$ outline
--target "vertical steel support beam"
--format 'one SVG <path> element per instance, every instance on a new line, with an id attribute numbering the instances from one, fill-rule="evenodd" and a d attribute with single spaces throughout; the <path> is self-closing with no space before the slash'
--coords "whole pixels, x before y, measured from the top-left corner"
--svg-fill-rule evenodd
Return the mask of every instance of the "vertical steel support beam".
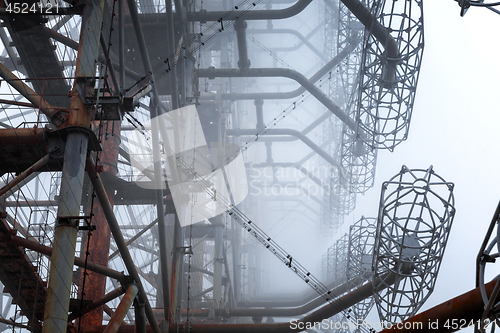
<path id="1" fill-rule="evenodd" d="M 176 49 L 175 44 L 174 25 L 172 7 L 172 0 L 167 0 L 166 3 L 167 29 L 167 51 L 170 57 L 174 57 L 170 59 L 174 64 L 173 69 L 169 72 L 170 80 L 170 84 L 172 103 L 172 107 L 174 110 L 180 107 L 179 99 L 179 95 L 177 87 L 176 62 L 175 57 Z"/>
<path id="2" fill-rule="evenodd" d="M 108 266 L 109 257 L 111 233 L 100 203 L 98 201 L 94 201 L 92 209 L 93 216 L 92 223 L 96 227 L 96 231 L 92 234 L 88 249 L 94 263 L 104 266 Z M 121 121 L 112 121 L 103 125 L 103 132 L 100 138 L 103 148 L 103 152 L 99 155 L 102 167 L 102 173 L 106 173 L 113 176 L 117 175 L 117 169 L 118 153 L 120 142 L 120 137 Z M 94 300 L 102 298 L 105 294 L 106 286 L 106 276 L 93 272 L 89 272 L 81 292 L 85 291 L 85 296 L 87 300 Z M 102 308 L 99 308 L 87 314 L 82 320 L 80 324 L 93 326 L 102 324 L 103 314 Z M 114 204 L 114 189 L 109 187 L 106 191 L 112 208 Z M 86 236 L 82 242 L 82 249 L 86 250 L 88 239 Z"/>
<path id="3" fill-rule="evenodd" d="M 174 229 L 174 239 L 172 259 L 171 276 L 170 292 L 171 296 L 171 307 L 174 313 L 173 323 L 180 324 L 181 314 L 182 286 L 183 285 L 182 281 L 184 268 L 183 252 L 184 248 L 184 231 L 180 224 L 177 214 L 175 214 Z"/>
<path id="4" fill-rule="evenodd" d="M 258 132 L 260 132 L 264 130 L 265 126 L 263 118 L 263 100 L 261 99 L 257 99 L 253 101 L 256 107 L 256 113 L 257 123 L 256 128 Z"/>
<path id="5" fill-rule="evenodd" d="M 175 214 L 174 229 L 174 250 L 172 258 L 171 285 L 170 284 L 171 298 L 171 308 L 175 311 L 173 321 L 175 323 L 180 323 L 181 311 L 182 292 L 184 263 L 183 255 L 184 239 L 184 232 L 179 222 L 177 214 Z M 174 25 L 172 7 L 172 0 L 167 0 L 166 4 L 167 24 L 168 28 L 167 35 L 167 51 L 170 56 L 174 56 L 174 63 L 176 63 L 174 55 L 176 51 L 175 44 Z M 169 72 L 172 104 L 172 108 L 175 109 L 181 107 L 177 85 L 176 67 L 175 64 L 173 70 Z M 181 139 L 177 131 L 175 137 Z"/>
<path id="6" fill-rule="evenodd" d="M 220 220 L 220 216 L 213 219 L 217 222 L 213 224 L 215 226 L 214 265 L 214 276 L 213 280 L 214 292 L 213 291 L 215 306 L 217 309 L 222 307 L 222 283 L 223 261 L 223 225 Z"/>
<path id="7" fill-rule="evenodd" d="M 119 37 L 119 82 L 120 86 L 119 88 L 120 94 L 123 94 L 125 85 L 125 63 L 124 40 L 124 16 L 123 18 L 124 12 L 123 8 L 124 6 L 124 0 L 120 0 L 118 3 L 118 15 Z"/>
<path id="8" fill-rule="evenodd" d="M 79 215 L 82 192 L 82 188 L 85 168 L 84 163 L 87 152 L 88 135 L 79 133 L 72 133 L 67 136 L 66 142 L 59 203 L 51 261 L 49 277 L 49 283 L 44 316 L 43 333 L 66 332 L 70 299 L 77 234 L 78 219 L 68 217 Z"/>
<path id="9" fill-rule="evenodd" d="M 141 303 L 136 299 L 134 303 L 135 321 L 135 333 L 146 333 L 147 331 L 146 320 L 145 313 L 144 304 Z"/>
<path id="10" fill-rule="evenodd" d="M 236 223 L 233 218 L 231 223 L 232 231 L 232 246 L 233 268 L 233 288 L 235 297 L 236 305 L 241 299 L 241 293 L 240 289 L 241 285 L 241 272 L 240 249 L 240 227 L 236 225 Z"/>
<path id="11" fill-rule="evenodd" d="M 159 95 L 154 80 L 154 76 L 141 25 L 135 1 L 133 0 L 127 0 L 127 2 L 139 47 L 143 64 L 152 86 L 153 99 L 150 111 L 150 118 L 153 119 L 159 115 Z M 160 253 L 160 262 L 161 276 L 163 288 L 163 295 L 165 314 L 165 319 L 169 320 L 172 310 L 167 307 L 172 304 L 166 301 L 170 298 L 168 291 L 168 275 L 166 247 L 166 239 L 165 218 L 163 208 L 163 191 L 159 188 L 156 193 L 157 205 L 157 214 L 159 231 Z M 153 148 L 154 158 L 158 152 L 159 145 L 154 143 L 159 142 L 158 131 L 153 126 L 152 131 Z M 155 182 L 158 182 L 158 178 L 161 174 L 158 163 L 155 163 Z M 154 121 L 151 123 L 155 125 L 158 123 Z M 168 10 L 169 4 L 166 5 Z M 159 159 L 154 160 L 159 162 Z"/>
<path id="12" fill-rule="evenodd" d="M 164 309 L 164 318 L 170 323 L 172 315 L 170 305 L 170 299 L 168 273 L 168 261 L 169 257 L 167 252 L 166 227 L 164 207 L 163 196 L 163 190 L 160 188 L 155 191 L 158 226 L 160 254 L 159 253 L 160 261 L 161 287 L 160 292 L 162 296 L 161 303 Z M 164 181 L 161 176 L 162 174 L 161 161 L 159 148 L 159 144 L 154 144 L 153 149 L 154 171 L 155 183 L 158 184 Z M 150 108 L 150 117 L 153 119 L 158 116 L 158 102 L 154 95 L 151 99 Z M 158 122 L 152 120 L 152 136 L 153 142 L 159 142 L 159 135 Z"/>
<path id="13" fill-rule="evenodd" d="M 43 333 L 66 332 L 75 254 L 77 235 L 78 219 L 72 218 L 79 215 L 83 188 L 83 182 L 88 141 L 88 134 L 83 131 L 73 131 L 68 134 L 66 141 L 59 202 L 52 255 L 50 269 L 48 291 L 45 308 L 43 328 Z M 92 114 L 92 107 L 87 107 L 84 103 L 82 94 L 93 94 L 93 79 L 87 80 L 95 77 L 98 56 L 104 1 L 94 0 L 88 0 L 82 15 L 82 22 L 78 54 L 75 73 L 76 79 L 71 95 L 71 110 L 67 125 L 89 126 Z"/>
<path id="14" fill-rule="evenodd" d="M 127 290 L 127 291 L 121 301 L 109 322 L 106 328 L 103 333 L 116 333 L 120 327 L 122 322 L 134 300 L 138 293 L 138 287 L 135 285 L 130 285 Z"/>
<path id="15" fill-rule="evenodd" d="M 246 36 L 247 22 L 242 19 L 236 19 L 234 25 L 234 29 L 236 30 L 239 58 L 238 63 L 238 67 L 242 70 L 250 68 L 251 63 L 248 57 L 248 51 L 247 47 Z"/>

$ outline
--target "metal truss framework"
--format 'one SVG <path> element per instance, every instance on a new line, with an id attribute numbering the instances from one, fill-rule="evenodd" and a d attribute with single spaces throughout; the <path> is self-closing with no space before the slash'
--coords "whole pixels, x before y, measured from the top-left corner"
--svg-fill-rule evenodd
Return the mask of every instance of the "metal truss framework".
<path id="1" fill-rule="evenodd" d="M 373 266 L 374 280 L 389 271 L 396 275 L 396 281 L 394 285 L 375 295 L 375 299 L 380 318 L 391 323 L 396 323 L 404 320 L 416 313 L 433 291 L 436 279 L 444 252 L 455 213 L 453 191 L 454 184 L 447 182 L 433 171 L 432 165 L 428 170 L 419 169 L 411 170 L 403 166 L 401 172 L 389 181 L 383 183 L 379 210 Z"/>
<path id="2" fill-rule="evenodd" d="M 334 276 L 336 288 L 324 285 L 256 224 L 273 219 L 254 207 L 264 207 L 289 219 L 290 209 L 282 203 L 301 199 L 278 196 L 281 206 L 263 198 L 250 198 L 240 210 L 231 205 L 231 198 L 225 198 L 229 213 L 190 227 L 181 227 L 168 184 L 162 189 L 149 189 L 134 178 L 134 147 L 138 147 L 130 130 L 137 129 L 149 140 L 152 154 L 157 156 L 168 139 L 146 129 L 148 122 L 166 112 L 196 102 L 207 142 L 227 141 L 236 131 L 252 137 L 256 144 L 248 144 L 248 138 L 236 139 L 247 159 L 266 160 L 266 164 L 286 163 L 279 147 L 294 135 L 314 151 L 292 164 L 308 178 L 297 184 L 309 199 L 300 208 L 324 213 L 322 224 L 335 231 L 342 223 L 344 215 L 354 210 L 355 196 L 371 187 L 377 152 L 369 149 L 354 135 L 344 144 L 345 130 L 367 138 L 379 125 L 363 122 L 349 110 L 349 96 L 359 90 L 356 76 L 370 71 L 358 65 L 362 47 L 352 25 L 342 19 L 351 15 L 334 1 L 317 4 L 309 0 L 299 0 L 294 4 L 259 1 L 237 4 L 195 1 L 110 1 L 64 3 L 56 16 L 3 14 L 4 25 L 0 30 L 3 47 L 1 76 L 9 85 L 0 87 L 3 94 L 0 139 L 1 172 L 5 186 L 0 191 L 2 206 L 0 229 L 0 278 L 16 305 L 0 304 L 4 324 L 18 331 L 52 332 L 72 330 L 87 332 L 106 332 L 133 329 L 121 323 L 134 323 L 136 332 L 169 330 L 198 332 L 246 330 L 289 331 L 283 324 L 260 323 L 265 310 L 237 308 L 240 301 L 263 294 L 263 264 L 255 247 L 263 245 L 321 295 L 305 311 L 317 310 L 299 320 L 305 323 L 341 314 L 394 282 L 391 276 L 380 275 L 365 283 L 348 263 L 361 253 L 349 255 L 349 237 L 337 240 L 334 261 L 327 259 L 327 274 Z M 299 65 L 292 58 L 272 50 L 289 47 L 286 43 L 264 47 L 270 40 L 246 37 L 246 24 L 297 18 L 312 10 L 327 14 L 324 40 L 312 40 L 319 26 L 302 32 L 290 24 L 281 30 L 300 36 L 308 33 L 307 50 L 295 53 L 304 57 Z M 301 86 L 290 94 L 262 91 L 268 78 L 277 74 L 297 80 Z M 255 99 L 256 115 L 249 116 L 243 99 L 261 94 L 274 99 L 263 113 L 261 99 Z M 310 94 L 322 103 L 321 111 L 333 112 L 336 116 L 320 116 L 312 121 L 298 111 L 318 108 Z M 143 176 L 160 185 L 161 166 L 156 164 Z M 318 58 L 318 45 L 325 45 L 321 66 L 306 68 L 311 56 Z M 294 177 L 272 175 L 273 184 L 285 187 Z M 411 56 L 397 63 L 400 69 L 415 65 Z M 268 48 L 275 67 L 282 64 L 284 68 L 265 68 Z M 397 36 L 398 45 L 415 43 L 413 37 Z M 368 244 L 364 234 L 352 233 L 351 240 Z M 325 191 L 313 194 L 310 184 Z M 406 76 L 408 86 L 415 87 L 417 83 Z M 252 317 L 254 324 L 245 323 L 244 317 Z M 329 172 L 323 173 L 315 165 L 324 166 Z M 285 307 L 274 313 L 291 313 Z M 169 181 L 176 177 L 172 166 Z"/>

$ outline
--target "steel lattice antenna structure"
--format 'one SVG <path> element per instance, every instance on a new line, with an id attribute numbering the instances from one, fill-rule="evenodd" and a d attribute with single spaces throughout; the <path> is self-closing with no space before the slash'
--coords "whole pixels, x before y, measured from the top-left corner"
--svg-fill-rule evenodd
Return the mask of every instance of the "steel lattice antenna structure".
<path id="1" fill-rule="evenodd" d="M 374 251 L 376 230 L 377 226 L 377 219 L 371 218 L 367 218 L 363 217 L 350 227 L 349 236 L 348 258 L 347 267 L 347 281 L 351 281 L 356 278 L 360 278 L 364 280 L 370 280 L 372 277 L 372 264 Z M 360 320 L 364 320 L 374 305 L 374 298 L 370 297 L 353 306 L 351 314 L 355 319 L 354 321 Z M 356 288 L 358 284 L 351 284 L 350 288 Z"/>
<path id="2" fill-rule="evenodd" d="M 325 258 L 327 281 L 321 281 L 307 268 L 313 260 L 299 260 L 306 242 L 289 240 L 326 227 L 334 232 L 354 208 L 357 194 L 366 192 L 373 184 L 377 149 L 392 149 L 407 137 L 423 47 L 420 1 L 364 3 L 356 0 L 330 1 L 208 1 L 96 0 L 20 2 L 7 0 L 0 10 L 1 63 L 0 174 L 0 279 L 7 293 L 0 295 L 0 332 L 8 327 L 14 332 L 162 332 L 166 330 L 184 332 L 290 331 L 289 318 L 304 326 L 335 316 L 342 323 L 366 316 L 373 292 L 381 300 L 401 274 L 396 262 L 391 274 L 377 269 L 373 277 L 367 278 L 364 270 L 372 241 L 371 224 L 357 223 L 330 248 Z M 265 298 L 274 285 L 266 271 L 276 266 L 276 259 L 314 292 L 299 302 L 294 290 L 291 301 L 284 293 Z M 236 154 L 245 160 L 241 165 L 248 179 L 249 195 L 239 202 L 229 183 L 235 179 L 225 166 L 236 159 Z M 165 116 L 185 118 L 195 105 L 199 122 L 160 121 Z M 186 150 L 191 131 L 207 145 Z M 185 223 L 187 215 L 207 214 L 195 223 Z M 391 235 L 377 245 L 383 247 L 399 240 Z M 224 177 L 215 182 L 212 172 L 224 169 Z M 383 262 L 380 249 L 375 248 L 376 266 Z M 207 205 L 198 211 L 191 208 L 204 199 Z M 233 154 L 215 152 L 233 146 Z M 276 282 L 283 287 L 286 277 Z"/>
<path id="3" fill-rule="evenodd" d="M 375 298 L 380 319 L 392 323 L 396 323 L 404 320 L 416 313 L 433 291 L 455 213 L 453 192 L 454 184 L 446 181 L 434 172 L 432 165 L 428 170 L 418 169 L 409 169 L 403 165 L 401 172 L 389 181 L 383 183 L 379 210 L 373 266 L 374 274 L 374 279 L 390 271 L 396 275 L 396 282 L 385 290 L 375 294 Z"/>

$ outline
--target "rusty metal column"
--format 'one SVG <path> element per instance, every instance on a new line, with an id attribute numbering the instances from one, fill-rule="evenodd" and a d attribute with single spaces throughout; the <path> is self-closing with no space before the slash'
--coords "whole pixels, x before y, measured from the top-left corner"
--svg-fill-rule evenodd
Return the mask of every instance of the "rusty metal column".
<path id="1" fill-rule="evenodd" d="M 105 216 L 99 202 L 95 199 L 92 209 L 93 216 L 92 223 L 96 228 L 90 239 L 89 252 L 92 257 L 94 263 L 107 266 L 108 262 L 110 247 L 111 232 Z M 100 159 L 100 171 L 116 177 L 117 171 L 118 151 L 120 143 L 120 137 L 121 121 L 112 121 L 103 124 L 103 132 L 100 139 L 103 147 L 103 152 L 99 155 Z M 106 276 L 93 272 L 89 272 L 82 290 L 85 294 L 87 300 L 94 300 L 102 298 L 105 294 L 106 280 Z M 93 326 L 102 324 L 103 314 L 102 308 L 98 308 L 84 316 L 81 324 Z M 113 208 L 114 202 L 114 190 L 111 186 L 106 189 L 110 204 Z M 82 249 L 86 249 L 88 238 L 82 239 Z"/>
<path id="2" fill-rule="evenodd" d="M 103 333 L 116 333 L 120 327 L 123 320 L 125 316 L 133 302 L 138 292 L 138 287 L 135 285 L 130 285 L 127 290 L 123 298 L 117 308 L 113 316 L 110 320 L 109 323 Z"/>
<path id="3" fill-rule="evenodd" d="M 71 95 L 71 108 L 68 121 L 64 126 L 72 125 L 77 128 L 81 126 L 81 130 L 76 129 L 69 132 L 66 141 L 59 202 L 49 277 L 48 293 L 46 301 L 42 333 L 66 332 L 70 299 L 71 286 L 73 278 L 73 269 L 77 236 L 78 217 L 80 210 L 88 142 L 88 133 L 84 129 L 89 127 L 92 114 L 92 106 L 86 106 L 82 99 L 93 94 L 94 80 L 99 47 L 104 1 L 94 0 L 88 0 L 82 16 L 82 23 L 74 86 Z"/>

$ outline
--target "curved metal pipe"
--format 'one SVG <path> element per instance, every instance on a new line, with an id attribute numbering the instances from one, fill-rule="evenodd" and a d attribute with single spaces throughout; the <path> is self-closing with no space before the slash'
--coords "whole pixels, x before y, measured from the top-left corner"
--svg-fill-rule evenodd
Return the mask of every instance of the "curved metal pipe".
<path id="1" fill-rule="evenodd" d="M 319 296 L 314 299 L 303 305 L 298 307 L 287 308 L 273 309 L 237 309 L 229 310 L 229 316 L 241 316 L 260 316 L 283 317 L 290 317 L 302 315 L 317 308 L 318 307 L 325 304 L 325 299 L 323 296 Z M 337 297 L 349 291 L 348 286 L 358 286 L 362 284 L 365 280 L 361 278 L 355 278 L 347 283 L 347 282 L 337 287 L 331 291 L 331 297 Z"/>
<path id="2" fill-rule="evenodd" d="M 273 10 L 266 10 L 244 11 L 239 10 L 229 11 L 221 11 L 205 12 L 207 11 L 191 12 L 187 13 L 187 21 L 198 21 L 203 23 L 209 21 L 216 21 L 222 18 L 224 20 L 235 20 L 239 18 L 242 18 L 246 20 L 261 20 L 284 19 L 296 15 L 306 8 L 313 0 L 299 0 L 293 5 L 285 9 Z"/>
<path id="3" fill-rule="evenodd" d="M 239 93 L 221 94 L 221 99 L 234 100 L 268 99 L 291 99 L 296 97 L 300 95 L 306 91 L 306 87 L 302 86 L 297 89 L 287 92 L 256 93 Z M 359 43 L 359 40 L 357 40 L 347 46 L 340 52 L 330 61 L 312 76 L 309 80 L 311 84 L 315 83 L 333 69 L 355 49 Z M 208 99 L 214 99 L 211 97 L 201 96 L 199 100 Z"/>
<path id="4" fill-rule="evenodd" d="M 345 310 L 359 302 L 371 296 L 375 291 L 386 288 L 394 283 L 395 279 L 395 275 L 390 273 L 373 282 L 371 281 L 359 287 L 347 294 L 327 304 L 319 309 L 295 322 L 297 325 L 294 329 L 291 322 L 272 324 L 189 324 L 189 332 L 194 333 L 226 333 L 238 331 L 240 333 L 268 333 L 297 332 L 304 331 L 308 325 L 320 322 L 325 319 L 329 318 Z M 170 325 L 169 330 L 178 330 L 178 332 L 187 332 L 187 328 L 183 325 Z"/>
<path id="5" fill-rule="evenodd" d="M 253 34 L 291 34 L 295 36 L 301 41 L 300 46 L 305 44 L 307 46 L 320 58 L 325 61 L 328 61 L 328 58 L 321 52 L 299 32 L 293 29 L 248 29 L 246 33 Z M 294 48 L 296 47 L 291 47 Z"/>
<path id="6" fill-rule="evenodd" d="M 200 77 L 214 78 L 217 77 L 285 77 L 295 80 L 311 93 L 315 98 L 325 106 L 352 130 L 356 132 L 357 130 L 357 124 L 335 103 L 328 97 L 317 87 L 313 84 L 302 74 L 290 69 L 278 68 L 257 68 L 245 70 L 244 71 L 237 69 L 216 69 L 212 67 L 208 69 L 199 69 L 194 72 Z"/>
<path id="7" fill-rule="evenodd" d="M 301 132 L 291 129 L 267 129 L 265 133 L 261 133 L 260 135 L 288 135 L 297 137 L 319 155 L 332 165 L 338 168 L 341 173 L 343 170 L 339 163 L 330 155 L 327 153 Z M 228 129 L 226 133 L 228 136 L 255 135 L 256 130 L 252 129 Z"/>
<path id="8" fill-rule="evenodd" d="M 341 0 L 344 5 L 352 12 L 365 27 L 367 31 L 371 33 L 383 46 L 385 48 L 387 59 L 393 62 L 400 60 L 400 55 L 397 43 L 391 34 L 389 30 L 380 24 L 370 11 L 361 1 L 357 0 Z"/>

